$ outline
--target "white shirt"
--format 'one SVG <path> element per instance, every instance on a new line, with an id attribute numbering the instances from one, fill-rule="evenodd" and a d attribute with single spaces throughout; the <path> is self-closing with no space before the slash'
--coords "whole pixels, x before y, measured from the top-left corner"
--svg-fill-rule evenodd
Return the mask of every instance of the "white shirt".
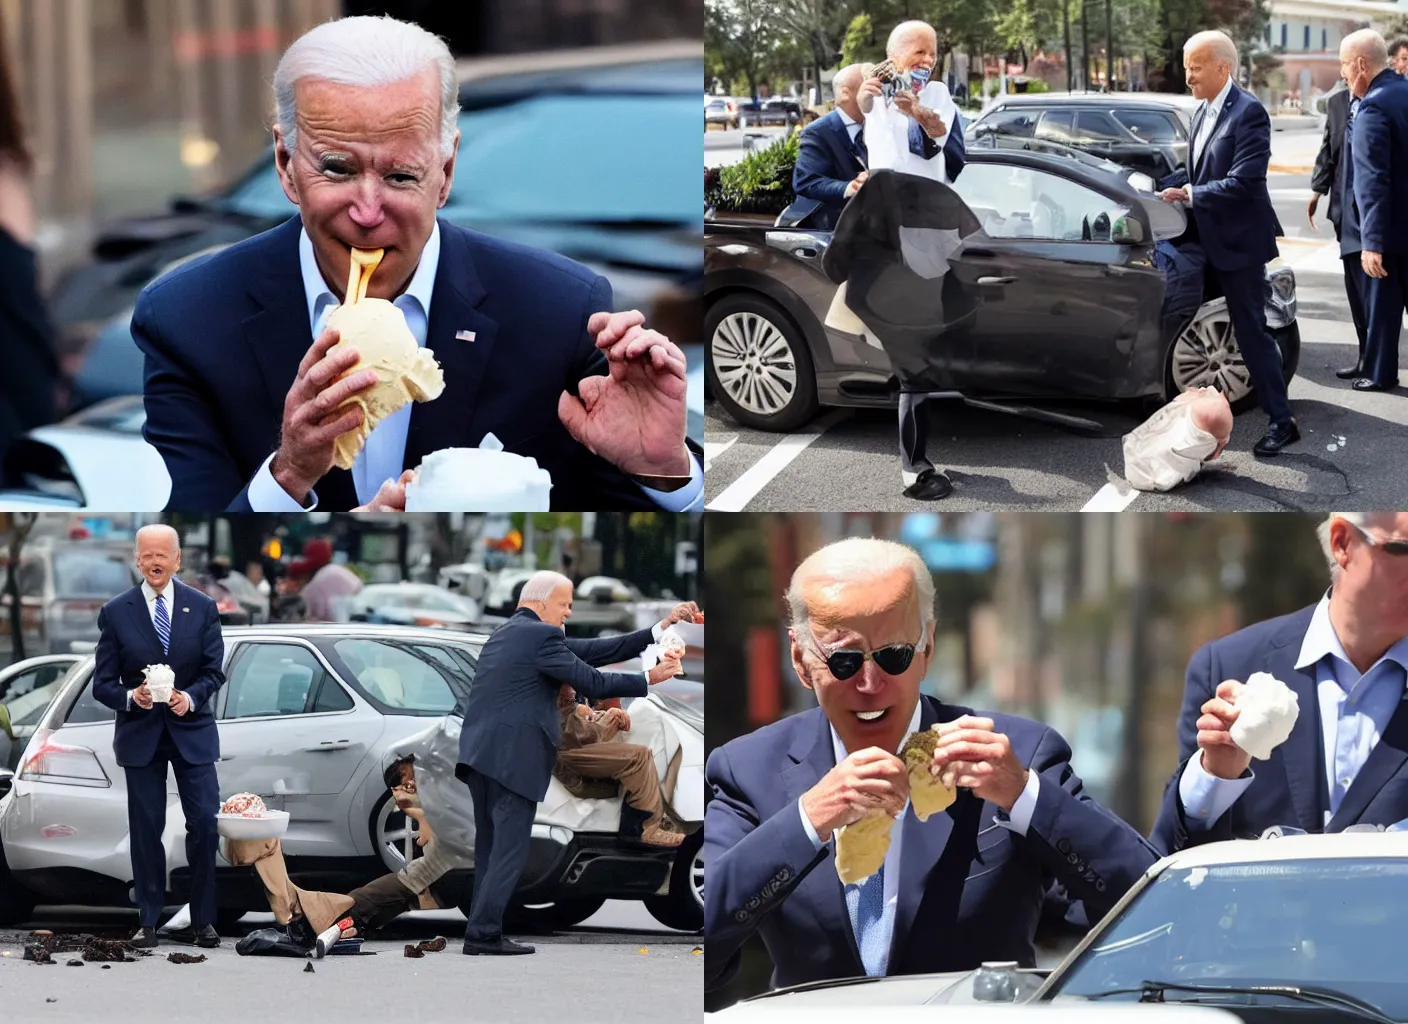
<path id="1" fill-rule="evenodd" d="M 1125 461 L 1125 477 L 1133 488 L 1143 491 L 1167 491 L 1194 478 L 1202 468 L 1204 460 L 1216 451 L 1218 442 L 1216 437 L 1198 427 L 1193 420 L 1191 405 L 1187 402 L 1174 401 L 1161 408 L 1147 421 L 1124 436 L 1122 444 Z"/>
<path id="2" fill-rule="evenodd" d="M 1234 82 L 1230 75 L 1223 87 L 1214 98 L 1204 103 L 1204 111 L 1198 134 L 1190 145 L 1188 167 L 1189 182 L 1188 189 L 1190 206 L 1192 205 L 1194 188 L 1192 180 L 1198 159 L 1203 155 L 1206 145 L 1210 142 L 1220 115 L 1229 97 Z"/>
<path id="3" fill-rule="evenodd" d="M 869 170 L 874 171 L 886 169 L 930 178 L 943 183 L 948 183 L 943 148 L 948 134 L 935 139 L 940 151 L 928 160 L 909 152 L 909 126 L 913 121 L 882 95 L 873 99 L 871 110 L 866 114 L 865 127 Z M 918 104 L 937 113 L 947 132 L 953 130 L 957 120 L 957 110 L 946 84 L 931 80 L 919 93 Z"/>
<path id="4" fill-rule="evenodd" d="M 408 403 L 377 424 L 351 468 L 358 500 L 362 505 L 371 501 L 384 481 L 399 479 L 404 467 L 405 445 L 414 403 Z M 432 297 L 440 255 L 440 233 L 437 219 L 415 272 L 403 293 L 393 302 L 402 312 L 419 348 L 426 347 Z M 310 344 L 320 334 L 325 316 L 338 302 L 319 269 L 307 229 L 300 230 L 299 259 L 310 324 Z M 286 492 L 273 478 L 270 467 L 275 454 L 270 454 L 249 484 L 247 495 L 253 512 L 310 512 L 318 506 L 316 492 L 310 492 L 306 508 Z M 669 493 L 642 487 L 648 496 L 665 511 L 692 511 L 703 499 L 703 472 L 696 459 L 691 455 L 691 481 L 685 486 Z"/>
<path id="5" fill-rule="evenodd" d="M 843 110 L 838 106 L 836 110 L 840 118 L 848 133 L 850 140 L 854 143 L 862 127 L 862 123 L 853 119 Z"/>
<path id="6" fill-rule="evenodd" d="M 146 580 L 142 581 L 141 588 L 154 629 L 156 625 L 156 600 L 159 593 L 163 600 L 168 619 L 168 631 L 174 624 L 174 601 L 176 592 L 174 579 L 169 579 L 161 592 L 155 591 Z M 128 689 L 127 707 L 130 711 L 133 703 L 132 696 L 135 689 Z M 182 691 L 174 691 L 186 696 L 189 703 L 189 695 Z"/>

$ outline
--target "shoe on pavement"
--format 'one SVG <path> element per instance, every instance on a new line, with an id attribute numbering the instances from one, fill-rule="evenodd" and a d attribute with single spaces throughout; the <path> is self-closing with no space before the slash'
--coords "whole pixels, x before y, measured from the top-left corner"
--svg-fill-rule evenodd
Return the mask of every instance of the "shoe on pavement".
<path id="1" fill-rule="evenodd" d="M 685 837 L 682 833 L 665 831 L 658 822 L 645 828 L 642 834 L 640 841 L 643 845 L 657 847 L 676 847 L 682 844 Z"/>
<path id="2" fill-rule="evenodd" d="M 915 483 L 905 488 L 903 495 L 915 500 L 931 501 L 943 499 L 952 493 L 953 487 L 947 476 L 931 468 L 920 473 Z"/>
<path id="3" fill-rule="evenodd" d="M 144 949 L 153 949 L 159 945 L 156 927 L 142 926 L 129 942 L 133 948 Z"/>
<path id="4" fill-rule="evenodd" d="M 1351 380 L 1362 377 L 1363 373 L 1362 366 L 1357 363 L 1352 366 L 1337 369 L 1335 372 L 1336 377 L 1342 380 Z"/>
<path id="5" fill-rule="evenodd" d="M 1395 390 L 1398 386 L 1397 379 L 1390 384 L 1380 384 L 1369 378 L 1360 378 L 1355 380 L 1352 385 L 1354 390 L 1364 392 L 1385 392 Z"/>
<path id="6" fill-rule="evenodd" d="M 465 940 L 462 949 L 463 955 L 523 955 L 535 953 L 535 947 L 525 944 L 517 943 L 509 939 L 502 937 L 495 941 L 487 941 Z"/>
<path id="7" fill-rule="evenodd" d="M 218 948 L 221 944 L 221 940 L 213 925 L 205 925 L 198 929 L 193 927 L 176 930 L 167 934 L 167 938 L 174 942 L 189 945 L 194 945 L 204 948 Z"/>
<path id="8" fill-rule="evenodd" d="M 1254 455 L 1260 457 L 1269 457 L 1278 455 L 1284 448 L 1300 440 L 1301 436 L 1296 421 L 1292 420 L 1281 424 L 1274 424 L 1269 427 L 1267 432 L 1254 446 Z"/>

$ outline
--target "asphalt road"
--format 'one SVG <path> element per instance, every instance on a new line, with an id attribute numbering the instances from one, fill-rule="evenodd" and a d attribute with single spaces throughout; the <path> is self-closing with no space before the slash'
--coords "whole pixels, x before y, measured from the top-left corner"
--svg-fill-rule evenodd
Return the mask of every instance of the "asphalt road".
<path id="1" fill-rule="evenodd" d="M 465 957 L 458 951 L 464 918 L 455 912 L 407 914 L 379 938 L 362 946 L 376 956 L 337 956 L 317 962 L 309 975 L 302 960 L 238 956 L 230 938 L 217 951 L 162 945 L 152 957 L 104 968 L 92 962 L 78 969 L 65 966 L 73 955 L 57 954 L 58 966 L 42 966 L 22 960 L 26 931 L 0 931 L 0 1009 L 8 1020 L 157 1022 L 199 1019 L 205 1024 L 247 1024 L 252 1020 L 387 1021 L 397 1015 L 420 1021 L 534 1022 L 559 1018 L 576 1022 L 655 1021 L 670 1015 L 698 1016 L 702 989 L 702 960 L 697 937 L 661 928 L 638 904 L 611 902 L 585 924 L 555 935 L 528 938 L 539 950 L 532 957 Z M 43 924 L 57 931 L 123 931 L 129 927 L 130 915 L 46 909 Z M 451 939 L 445 951 L 407 960 L 403 946 L 440 935 Z M 173 951 L 207 954 L 205 963 L 176 965 L 165 959 Z M 247 915 L 241 926 L 254 927 L 273 921 L 270 915 Z"/>
<path id="2" fill-rule="evenodd" d="M 1133 493 L 1123 481 L 1120 437 L 1140 422 L 1140 408 L 1078 405 L 1069 410 L 1103 424 L 1096 437 L 951 403 L 937 407 L 929 456 L 950 474 L 954 495 L 938 504 L 910 501 L 901 494 L 895 414 L 887 411 L 824 410 L 813 422 L 786 436 L 739 428 L 714 401 L 706 404 L 706 507 L 719 510 L 909 509 L 974 510 L 1326 510 L 1333 507 L 1401 507 L 1408 502 L 1408 473 L 1388 471 L 1404 464 L 1402 437 L 1408 421 L 1408 392 L 1361 395 L 1334 377 L 1334 369 L 1354 361 L 1355 337 L 1344 298 L 1342 273 L 1332 230 L 1321 214 L 1313 231 L 1306 220 L 1310 165 L 1320 135 L 1303 130 L 1277 133 L 1269 189 L 1284 230 L 1280 255 L 1296 271 L 1302 348 L 1299 370 L 1289 389 L 1304 439 L 1277 459 L 1257 460 L 1250 453 L 1267 422 L 1257 409 L 1239 416 L 1227 452 L 1190 484 L 1164 495 Z"/>

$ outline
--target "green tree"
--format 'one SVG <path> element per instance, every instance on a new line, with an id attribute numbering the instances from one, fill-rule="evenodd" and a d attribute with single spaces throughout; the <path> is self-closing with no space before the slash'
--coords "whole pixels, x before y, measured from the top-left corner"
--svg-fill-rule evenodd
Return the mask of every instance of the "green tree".
<path id="1" fill-rule="evenodd" d="M 844 0 L 773 0 L 772 24 L 778 32 L 806 46 L 815 81 L 820 83 L 822 70 L 833 67 L 841 55 L 840 45 L 850 18 L 849 4 Z"/>
<path id="2" fill-rule="evenodd" d="M 749 95 L 755 99 L 779 39 L 773 27 L 774 0 L 713 0 L 705 8 L 705 54 L 706 72 L 728 83 L 739 79 L 746 83 Z"/>
<path id="3" fill-rule="evenodd" d="M 872 18 L 867 12 L 853 17 L 846 30 L 842 45 L 840 63 L 842 67 L 857 63 L 877 62 L 883 58 L 884 52 L 883 41 L 876 42 Z"/>

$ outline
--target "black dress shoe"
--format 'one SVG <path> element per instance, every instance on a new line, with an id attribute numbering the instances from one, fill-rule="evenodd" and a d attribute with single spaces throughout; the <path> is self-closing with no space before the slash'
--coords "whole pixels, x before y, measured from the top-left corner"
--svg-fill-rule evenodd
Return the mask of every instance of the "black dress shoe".
<path id="1" fill-rule="evenodd" d="M 167 934 L 172 941 L 188 945 L 194 945 L 204 948 L 219 948 L 221 941 L 218 933 L 212 925 L 206 925 L 198 929 L 191 927 L 180 929 Z"/>
<path id="2" fill-rule="evenodd" d="M 1301 436 L 1295 421 L 1291 420 L 1285 423 L 1271 425 L 1267 432 L 1254 446 L 1254 455 L 1262 457 L 1268 457 L 1277 455 L 1286 447 L 1300 440 Z"/>
<path id="3" fill-rule="evenodd" d="M 953 487 L 947 476 L 931 468 L 921 472 L 915 483 L 906 488 L 903 493 L 906 497 L 918 500 L 930 501 L 943 499 L 952 493 Z"/>
<path id="4" fill-rule="evenodd" d="M 1362 366 L 1356 363 L 1355 365 L 1339 369 L 1335 371 L 1336 377 L 1343 380 L 1352 380 L 1361 377 L 1363 372 Z"/>
<path id="5" fill-rule="evenodd" d="M 465 940 L 462 949 L 463 955 L 523 955 L 535 953 L 535 946 L 517 943 L 502 937 L 496 941 L 489 942 L 485 941 Z"/>
<path id="6" fill-rule="evenodd" d="M 142 926 L 129 942 L 134 948 L 145 949 L 152 949 L 157 947 L 159 943 L 156 928 Z"/>
<path id="7" fill-rule="evenodd" d="M 1354 390 L 1364 392 L 1385 392 L 1395 390 L 1398 386 L 1398 380 L 1388 385 L 1381 385 L 1368 378 L 1360 378 L 1355 380 L 1352 385 Z"/>

